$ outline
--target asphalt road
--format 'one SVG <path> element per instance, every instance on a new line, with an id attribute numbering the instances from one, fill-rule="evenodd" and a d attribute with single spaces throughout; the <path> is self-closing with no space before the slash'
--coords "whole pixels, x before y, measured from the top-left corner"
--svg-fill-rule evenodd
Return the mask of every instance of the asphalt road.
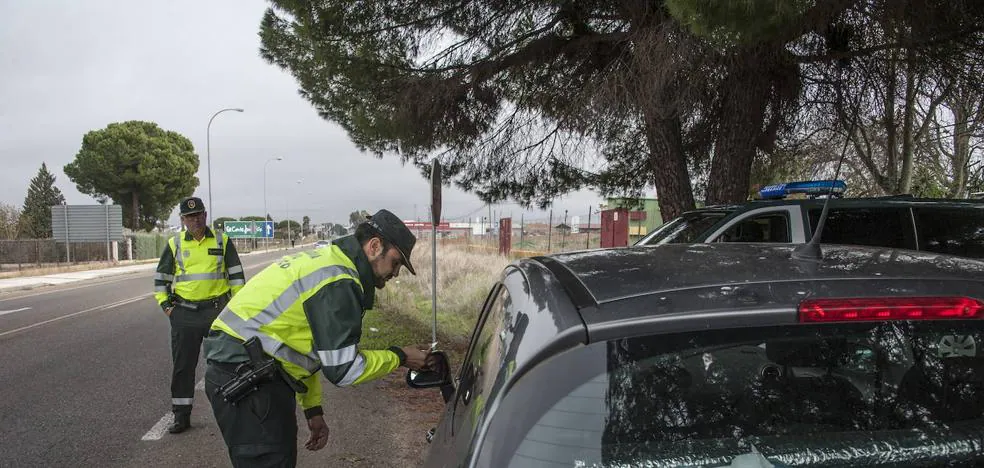
<path id="1" fill-rule="evenodd" d="M 202 367 L 200 363 L 192 429 L 184 434 L 170 435 L 164 430 L 170 408 L 169 379 L 170 365 L 168 321 L 152 298 L 152 271 L 89 282 L 0 295 L 0 467 L 115 466 L 230 466 L 224 445 L 201 386 Z M 331 435 L 327 449 L 309 454 L 300 443 L 300 466 L 410 466 L 418 463 L 423 433 L 434 421 L 400 405 L 399 376 L 349 389 L 326 388 L 326 408 Z M 279 251 L 242 257 L 248 279 L 285 252 Z M 308 433 L 302 418 L 298 437 L 303 441 Z"/>

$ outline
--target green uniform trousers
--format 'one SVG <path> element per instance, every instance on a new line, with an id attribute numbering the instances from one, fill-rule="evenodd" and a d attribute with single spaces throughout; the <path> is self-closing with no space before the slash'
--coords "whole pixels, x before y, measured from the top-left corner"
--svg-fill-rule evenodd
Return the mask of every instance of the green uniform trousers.
<path id="1" fill-rule="evenodd" d="M 297 458 L 297 423 L 295 415 L 296 407 L 295 392 L 280 378 L 262 384 L 255 390 L 234 405 L 226 402 L 216 394 L 217 389 L 235 377 L 235 364 L 220 363 L 209 360 L 206 365 L 205 380 L 205 389 L 228 450 L 233 466 L 237 468 L 268 467 L 295 467 Z"/>

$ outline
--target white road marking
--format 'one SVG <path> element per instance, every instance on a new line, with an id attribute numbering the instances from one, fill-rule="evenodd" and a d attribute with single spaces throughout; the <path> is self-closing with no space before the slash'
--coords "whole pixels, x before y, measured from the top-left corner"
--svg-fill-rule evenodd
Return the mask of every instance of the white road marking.
<path id="1" fill-rule="evenodd" d="M 148 293 L 137 297 L 126 299 L 113 303 L 94 307 L 77 312 L 47 320 L 15 329 L 0 333 L 0 337 L 12 334 L 34 328 L 40 326 L 69 318 L 91 312 L 101 310 L 107 310 L 141 300 L 152 295 L 152 293 Z"/>
<path id="2" fill-rule="evenodd" d="M 149 441 L 158 440 L 162 438 L 168 427 L 173 421 L 173 413 L 168 412 L 140 439 L 144 441 Z"/>
<path id="3" fill-rule="evenodd" d="M 31 309 L 29 308 L 31 307 L 22 307 L 22 308 L 11 310 L 0 310 L 0 316 L 1 316 L 18 312 Z"/>
<path id="4" fill-rule="evenodd" d="M 160 440 L 167 431 L 167 427 L 173 422 L 173 412 L 168 412 L 140 439 L 143 441 L 153 441 Z M 204 391 L 204 379 L 200 379 L 195 386 L 195 391 L 199 390 Z"/>
<path id="5" fill-rule="evenodd" d="M 133 279 L 132 277 L 127 277 L 114 280 L 102 281 L 98 283 L 92 283 L 81 286 L 70 287 L 68 288 L 46 290 L 39 292 L 26 294 L 14 297 L 0 299 L 0 302 L 4 302 L 21 299 L 29 298 L 56 293 L 69 291 L 86 288 L 92 288 L 95 286 L 115 283 Z M 10 293 L 13 294 L 15 290 Z"/>

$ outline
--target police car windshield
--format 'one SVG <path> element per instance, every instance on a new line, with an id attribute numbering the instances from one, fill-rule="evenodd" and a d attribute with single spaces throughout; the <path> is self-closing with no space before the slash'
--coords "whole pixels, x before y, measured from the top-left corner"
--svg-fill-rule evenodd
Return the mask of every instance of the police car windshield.
<path id="1" fill-rule="evenodd" d="M 984 348 L 984 320 L 947 320 L 943 321 L 867 322 L 717 330 L 624 339 L 594 345 L 594 353 L 577 359 L 587 367 L 579 382 L 559 383 L 538 421 L 527 430 L 509 467 L 550 466 L 616 467 L 629 466 L 770 466 L 765 460 L 777 466 L 940 466 L 952 463 L 973 465 L 984 462 Z M 758 459 L 763 463 L 732 465 L 739 457 Z"/>
<path id="2" fill-rule="evenodd" d="M 635 245 L 656 245 L 668 243 L 692 243 L 703 233 L 730 213 L 725 211 L 704 211 L 700 212 L 687 213 L 665 224 L 648 236 L 639 241 Z"/>

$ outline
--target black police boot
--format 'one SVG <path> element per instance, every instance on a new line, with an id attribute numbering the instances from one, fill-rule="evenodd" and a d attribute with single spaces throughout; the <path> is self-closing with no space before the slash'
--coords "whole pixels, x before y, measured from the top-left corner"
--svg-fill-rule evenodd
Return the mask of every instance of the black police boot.
<path id="1" fill-rule="evenodd" d="M 173 422 L 168 428 L 168 432 L 174 434 L 182 433 L 183 432 L 190 428 L 190 413 L 175 413 Z"/>

